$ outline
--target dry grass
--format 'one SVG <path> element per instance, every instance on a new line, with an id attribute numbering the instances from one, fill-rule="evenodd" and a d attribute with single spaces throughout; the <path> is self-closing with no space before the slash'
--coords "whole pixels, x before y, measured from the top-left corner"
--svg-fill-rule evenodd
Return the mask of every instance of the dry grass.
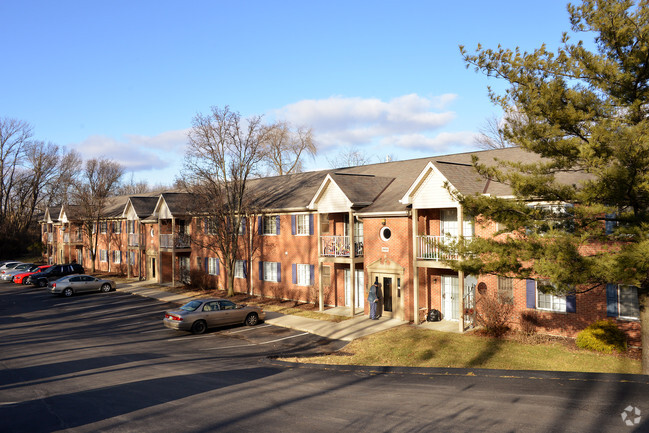
<path id="1" fill-rule="evenodd" d="M 492 338 L 476 335 L 447 333 L 422 329 L 407 325 L 399 327 L 353 341 L 341 351 L 327 356 L 303 358 L 287 358 L 288 361 L 329 364 L 387 366 L 473 368 L 568 371 L 640 374 L 641 366 L 639 361 L 623 355 L 605 355 L 582 350 L 572 347 L 565 341 L 550 339 L 539 339 L 526 343 L 510 339 Z"/>

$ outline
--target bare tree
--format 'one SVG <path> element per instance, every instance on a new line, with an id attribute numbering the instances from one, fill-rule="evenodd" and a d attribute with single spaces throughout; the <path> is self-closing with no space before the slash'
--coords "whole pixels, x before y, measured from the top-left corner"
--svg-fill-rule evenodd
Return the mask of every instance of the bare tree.
<path id="1" fill-rule="evenodd" d="M 510 139 L 511 134 L 510 131 L 512 126 L 524 121 L 524 117 L 517 111 L 512 109 L 507 111 L 503 117 L 499 119 L 495 114 L 486 119 L 484 125 L 478 129 L 480 135 L 476 137 L 475 141 L 481 149 L 499 149 L 516 146 Z"/>
<path id="2" fill-rule="evenodd" d="M 360 150 L 355 146 L 350 146 L 345 149 L 332 158 L 327 160 L 331 168 L 338 168 L 358 166 L 366 165 L 371 163 L 371 157 L 364 152 Z"/>
<path id="3" fill-rule="evenodd" d="M 241 236 L 244 218 L 248 216 L 247 230 L 249 234 L 256 219 L 249 217 L 255 214 L 247 188 L 248 180 L 255 174 L 264 155 L 263 150 L 269 135 L 269 128 L 263 126 L 259 116 L 242 119 L 239 113 L 233 112 L 227 106 L 222 109 L 213 106 L 209 115 L 196 115 L 188 138 L 189 144 L 185 156 L 183 181 L 188 191 L 195 195 L 193 202 L 197 204 L 194 213 L 204 218 L 197 234 L 191 240 L 201 248 L 211 252 L 217 256 L 226 269 L 228 296 L 234 295 L 234 275 L 236 261 L 246 257 L 246 236 Z"/>
<path id="4" fill-rule="evenodd" d="M 308 155 L 314 157 L 317 152 L 317 147 L 310 128 L 300 127 L 294 129 L 290 123 L 286 122 L 278 122 L 278 123 L 268 126 L 267 137 L 263 147 L 263 160 L 273 175 L 282 175 L 300 172 L 303 170 L 303 156 Z"/>
<path id="5" fill-rule="evenodd" d="M 151 191 L 151 189 L 146 181 L 135 181 L 133 172 L 131 172 L 128 182 L 122 182 L 117 190 L 117 195 L 134 195 L 146 193 Z"/>
<path id="6" fill-rule="evenodd" d="M 7 118 L 0 118 L 0 230 L 3 230 L 5 235 L 15 229 L 9 223 L 14 219 L 11 205 L 13 201 L 12 196 L 20 175 L 20 164 L 24 157 L 25 148 L 30 142 L 33 136 L 33 129 L 28 123 L 19 120 Z"/>
<path id="7" fill-rule="evenodd" d="M 99 158 L 86 161 L 85 167 L 78 181 L 74 186 L 73 195 L 74 201 L 79 207 L 79 215 L 83 223 L 83 229 L 89 242 L 87 246 L 91 256 L 91 272 L 95 272 L 95 263 L 98 240 L 99 224 L 109 198 L 114 195 L 119 185 L 123 170 L 122 166 L 116 162 L 105 158 Z"/>

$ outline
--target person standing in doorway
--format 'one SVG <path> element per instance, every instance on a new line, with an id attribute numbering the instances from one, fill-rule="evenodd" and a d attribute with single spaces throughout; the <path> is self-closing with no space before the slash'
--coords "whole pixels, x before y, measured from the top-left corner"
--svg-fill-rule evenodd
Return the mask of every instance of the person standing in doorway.
<path id="1" fill-rule="evenodd" d="M 369 289 L 369 294 L 367 299 L 370 306 L 370 313 L 369 318 L 372 320 L 378 320 L 377 312 L 378 298 L 378 294 L 379 285 L 377 280 Z"/>

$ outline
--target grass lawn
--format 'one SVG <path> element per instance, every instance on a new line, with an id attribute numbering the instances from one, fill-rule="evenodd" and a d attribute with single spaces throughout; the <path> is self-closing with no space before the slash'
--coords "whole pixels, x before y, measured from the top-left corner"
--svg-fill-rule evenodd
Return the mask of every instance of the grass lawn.
<path id="1" fill-rule="evenodd" d="M 574 348 L 560 342 L 547 342 L 532 344 L 504 339 L 497 339 L 467 334 L 455 334 L 421 329 L 407 325 L 399 327 L 353 341 L 337 353 L 326 356 L 302 358 L 284 358 L 285 361 L 347 365 L 473 368 L 570 371 L 641 374 L 641 362 L 622 355 L 606 355 Z"/>

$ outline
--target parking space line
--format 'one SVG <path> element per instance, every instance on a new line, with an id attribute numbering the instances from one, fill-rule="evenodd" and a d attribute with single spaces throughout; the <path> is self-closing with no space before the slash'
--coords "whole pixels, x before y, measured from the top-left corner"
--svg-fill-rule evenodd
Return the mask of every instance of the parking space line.
<path id="1" fill-rule="evenodd" d="M 206 335 L 189 336 L 183 337 L 178 337 L 170 339 L 165 340 L 167 341 L 183 341 L 196 339 L 207 338 L 214 335 L 219 335 L 217 334 L 208 334 Z"/>
<path id="2" fill-rule="evenodd" d="M 244 345 L 228 346 L 223 346 L 211 348 L 207 348 L 201 349 L 199 350 L 205 351 L 212 350 L 216 350 L 232 348 L 244 347 L 256 345 L 262 345 L 269 344 L 277 342 L 288 339 L 299 337 L 308 334 L 308 332 L 303 332 L 303 333 L 295 335 L 269 341 Z"/>
<path id="3" fill-rule="evenodd" d="M 156 329 L 154 330 L 144 331 L 138 332 L 141 334 L 157 332 L 168 331 L 167 329 Z"/>
<path id="4" fill-rule="evenodd" d="M 228 332 L 228 336 L 230 334 L 234 334 L 242 332 L 245 332 L 253 330 L 268 327 L 273 325 L 267 324 L 265 325 L 259 326 L 246 328 L 244 329 L 232 332 Z"/>

